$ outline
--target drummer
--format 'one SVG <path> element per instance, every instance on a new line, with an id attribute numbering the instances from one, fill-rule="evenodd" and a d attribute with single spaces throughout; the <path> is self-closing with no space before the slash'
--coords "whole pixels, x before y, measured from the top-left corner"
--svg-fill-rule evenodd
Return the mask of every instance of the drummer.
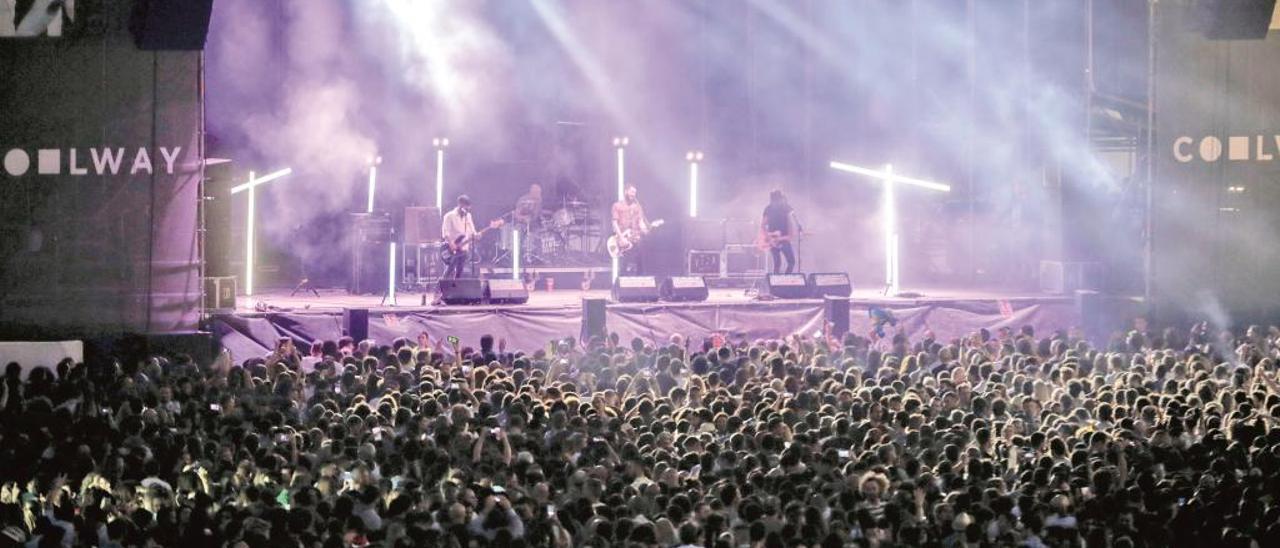
<path id="1" fill-rule="evenodd" d="M 531 229 L 539 223 L 542 210 L 542 186 L 536 182 L 530 185 L 528 192 L 518 198 L 512 214 L 514 223 L 527 230 Z"/>

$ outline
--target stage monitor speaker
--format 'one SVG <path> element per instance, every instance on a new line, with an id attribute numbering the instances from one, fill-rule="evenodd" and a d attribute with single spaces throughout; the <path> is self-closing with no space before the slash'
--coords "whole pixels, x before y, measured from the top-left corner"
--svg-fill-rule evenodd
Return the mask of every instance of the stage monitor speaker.
<path id="1" fill-rule="evenodd" d="M 846 273 L 810 273 L 808 276 L 808 282 L 811 287 L 812 295 L 816 297 L 834 296 L 835 297 L 849 297 L 852 291 L 852 285 Z"/>
<path id="2" fill-rule="evenodd" d="M 830 332 L 833 337 L 841 338 L 849 332 L 850 320 L 850 300 L 848 295 L 839 297 L 833 296 L 826 296 L 824 300 L 825 319 L 830 326 Z"/>
<path id="3" fill-rule="evenodd" d="M 482 303 L 485 291 L 483 282 L 479 279 L 473 278 L 460 278 L 458 279 L 443 279 L 439 281 L 440 287 L 441 299 L 445 304 L 454 305 L 477 304 Z"/>
<path id="4" fill-rule="evenodd" d="M 485 298 L 492 304 L 526 304 L 529 298 L 529 292 L 522 281 L 508 278 L 488 279 L 485 284 Z"/>
<path id="5" fill-rule="evenodd" d="M 812 296 L 812 291 L 805 274 L 768 274 L 765 279 L 766 291 L 769 296 L 786 299 L 804 299 Z"/>
<path id="6" fill-rule="evenodd" d="M 144 50 L 204 50 L 210 19 L 213 0 L 135 0 L 129 23 L 129 29 L 138 48 Z"/>
<path id="7" fill-rule="evenodd" d="M 1203 25 L 1204 34 L 1210 40 L 1266 39 L 1275 9 L 1276 0 L 1200 0 L 1197 4 L 1199 11 L 1197 18 L 1199 24 Z"/>
<path id="8" fill-rule="evenodd" d="M 607 335 L 606 310 L 606 300 L 601 298 L 583 298 L 582 303 L 582 319 L 580 335 L 580 340 L 584 347 L 591 338 L 597 336 L 603 337 Z"/>
<path id="9" fill-rule="evenodd" d="M 659 287 L 654 276 L 619 276 L 613 285 L 612 296 L 614 301 L 621 302 L 655 302 L 659 300 Z"/>
<path id="10" fill-rule="evenodd" d="M 343 332 L 357 342 L 368 339 L 369 313 L 368 309 L 358 309 L 345 308 L 343 311 Z"/>
<path id="11" fill-rule="evenodd" d="M 441 240 L 442 217 L 438 208 L 432 207 L 414 207 L 405 207 L 404 214 L 404 242 L 405 246 L 434 244 Z"/>
<path id="12" fill-rule="evenodd" d="M 661 296 L 663 300 L 677 302 L 698 302 L 707 300 L 709 296 L 709 290 L 705 279 L 700 276 L 674 276 L 664 280 L 661 287 Z"/>

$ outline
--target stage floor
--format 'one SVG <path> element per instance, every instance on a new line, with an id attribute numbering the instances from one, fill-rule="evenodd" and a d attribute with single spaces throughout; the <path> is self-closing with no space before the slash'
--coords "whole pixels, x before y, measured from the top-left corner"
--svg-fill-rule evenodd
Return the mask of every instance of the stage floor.
<path id="1" fill-rule="evenodd" d="M 413 339 L 423 330 L 436 337 L 456 334 L 472 345 L 481 333 L 505 339 L 511 349 L 543 348 L 550 339 L 580 335 L 583 298 L 609 298 L 609 290 L 577 290 L 533 291 L 526 305 L 431 305 L 432 295 L 418 292 L 398 292 L 395 306 L 382 302 L 381 295 L 349 295 L 343 290 L 319 290 L 319 296 L 305 292 L 291 297 L 286 289 L 238 299 L 236 311 L 213 314 L 212 327 L 216 337 L 239 359 L 266 352 L 278 337 L 289 336 L 300 342 L 338 338 L 346 333 L 344 310 L 368 309 L 368 336 L 384 343 L 398 336 Z M 1039 332 L 1079 326 L 1080 315 L 1073 297 L 964 288 L 907 288 L 919 296 L 887 297 L 874 290 L 855 290 L 850 301 L 850 330 L 866 334 L 872 325 L 868 312 L 873 306 L 893 311 L 902 332 L 914 338 L 929 329 L 942 339 L 958 337 L 982 328 L 1031 325 Z M 821 331 L 829 318 L 822 299 L 760 300 L 743 289 L 712 289 L 708 301 L 692 303 L 609 303 L 606 307 L 607 329 L 629 340 L 635 336 L 648 341 L 664 341 L 674 332 L 699 339 L 717 332 L 740 338 L 758 339 Z"/>
<path id="2" fill-rule="evenodd" d="M 610 299 L 610 290 L 590 290 L 586 291 L 565 289 L 552 291 L 538 290 L 531 292 L 527 303 L 520 305 L 432 305 L 432 293 L 416 291 L 397 291 L 395 304 L 387 303 L 381 295 L 352 295 L 341 289 L 321 289 L 315 294 L 304 291 L 292 296 L 287 290 L 268 291 L 254 296 L 238 296 L 236 314 L 251 314 L 257 312 L 339 312 L 346 308 L 359 308 L 372 310 L 421 311 L 440 309 L 527 308 L 580 308 L 583 299 L 594 298 Z M 852 303 L 876 303 L 888 305 L 929 302 L 974 301 L 1073 300 L 1069 297 L 1021 292 L 997 292 L 992 290 L 949 288 L 906 289 L 919 296 L 903 297 L 885 296 L 880 291 L 861 289 L 854 290 L 850 297 Z M 708 301 L 697 303 L 647 303 L 671 306 L 693 306 L 711 304 L 740 304 L 764 302 L 745 289 L 710 289 Z M 785 300 L 773 299 L 766 302 L 789 302 Z"/>

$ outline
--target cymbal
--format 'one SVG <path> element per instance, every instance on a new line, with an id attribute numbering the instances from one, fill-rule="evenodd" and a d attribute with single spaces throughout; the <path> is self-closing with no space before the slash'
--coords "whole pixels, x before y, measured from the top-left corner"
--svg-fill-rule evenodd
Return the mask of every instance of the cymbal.
<path id="1" fill-rule="evenodd" d="M 585 207 L 589 205 L 587 202 L 576 200 L 568 200 L 563 204 L 567 207 Z"/>

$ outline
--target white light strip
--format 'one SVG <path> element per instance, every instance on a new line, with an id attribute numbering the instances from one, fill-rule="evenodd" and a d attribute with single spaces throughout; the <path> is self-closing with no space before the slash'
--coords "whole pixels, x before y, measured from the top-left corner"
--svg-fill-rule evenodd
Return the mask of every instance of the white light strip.
<path id="1" fill-rule="evenodd" d="M 512 274 L 514 280 L 520 280 L 521 274 L 521 235 L 519 230 L 517 227 L 512 233 L 512 247 L 513 263 Z"/>
<path id="2" fill-rule="evenodd" d="M 892 181 L 892 165 L 886 165 L 883 172 L 886 183 L 882 191 L 883 198 L 881 215 L 883 224 L 882 229 L 885 240 L 885 285 L 892 291 L 895 284 L 896 274 L 894 260 L 895 255 L 896 223 L 895 186 Z"/>
<path id="3" fill-rule="evenodd" d="M 617 197 L 618 201 L 623 201 L 625 197 L 624 176 L 625 168 L 624 147 L 619 146 L 617 149 Z"/>
<path id="4" fill-rule="evenodd" d="M 443 209 L 444 186 L 444 152 L 443 148 L 437 148 L 436 155 L 436 207 L 439 211 Z"/>
<path id="5" fill-rule="evenodd" d="M 616 283 L 619 276 L 619 266 L 620 266 L 618 257 L 612 257 L 611 265 L 612 279 L 613 282 Z"/>
<path id="6" fill-rule="evenodd" d="M 387 294 L 388 296 L 388 303 L 392 306 L 396 306 L 396 243 L 393 241 L 389 243 L 389 265 L 388 269 L 389 273 Z"/>
<path id="7" fill-rule="evenodd" d="M 375 165 L 370 165 L 369 171 L 368 188 L 367 213 L 373 213 L 374 208 L 376 184 L 377 166 Z"/>
<path id="8" fill-rule="evenodd" d="M 285 168 L 266 175 L 255 180 L 251 172 L 249 181 L 245 183 L 232 188 L 230 194 L 236 194 L 258 185 L 260 185 L 293 173 L 291 168 Z"/>
<path id="9" fill-rule="evenodd" d="M 252 296 L 254 287 L 254 247 L 255 233 L 256 186 L 255 173 L 249 172 L 248 193 L 246 238 L 245 281 L 245 296 Z"/>
<path id="10" fill-rule="evenodd" d="M 696 218 L 698 214 L 698 163 L 695 161 L 690 162 L 690 218 Z"/>
<path id="11" fill-rule="evenodd" d="M 830 167 L 837 170 L 853 173 L 865 175 L 877 178 L 884 178 L 892 174 L 867 168 L 835 161 L 831 161 Z M 893 176 L 893 181 L 910 184 L 938 191 L 951 192 L 951 187 L 946 184 L 907 177 L 897 176 Z"/>

